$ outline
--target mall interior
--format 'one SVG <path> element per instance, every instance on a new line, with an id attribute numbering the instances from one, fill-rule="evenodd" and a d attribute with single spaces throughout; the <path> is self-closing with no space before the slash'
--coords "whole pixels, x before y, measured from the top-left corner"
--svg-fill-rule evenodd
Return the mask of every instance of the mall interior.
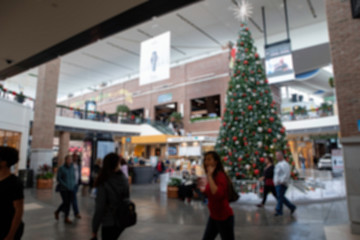
<path id="1" fill-rule="evenodd" d="M 22 239 L 89 239 L 91 235 L 91 223 L 94 210 L 93 182 L 95 165 L 109 153 L 114 152 L 124 157 L 128 164 L 131 196 L 137 207 L 138 223 L 125 231 L 119 239 L 201 239 L 209 215 L 205 201 L 194 199 L 190 203 L 175 198 L 167 185 L 175 178 L 182 178 L 185 172 L 194 172 L 200 178 L 205 176 L 203 168 L 203 153 L 215 149 L 227 104 L 228 89 L 238 57 L 236 47 L 241 21 L 245 21 L 263 65 L 279 119 L 286 130 L 286 136 L 299 178 L 291 182 L 287 195 L 298 207 L 296 213 L 278 218 L 273 216 L 276 199 L 269 195 L 267 206 L 261 210 L 256 207 L 263 195 L 263 184 L 258 178 L 233 182 L 241 197 L 237 202 L 230 204 L 234 211 L 236 239 L 360 239 L 360 187 L 358 179 L 360 172 L 360 16 L 360 0 L 181 0 L 85 1 L 1 1 L 0 7 L 0 146 L 10 146 L 19 150 L 20 160 L 11 170 L 24 184 L 25 197 L 24 216 L 25 229 Z M 81 159 L 81 188 L 77 195 L 82 218 L 68 226 L 54 220 L 53 212 L 61 200 L 55 189 L 57 171 L 68 154 L 78 154 Z M 159 182 L 153 182 L 155 167 L 160 159 L 169 171 L 160 176 Z M 281 58 L 291 70 L 279 73 L 271 71 L 272 65 Z M 42 179 L 43 172 L 49 170 L 51 177 Z"/>

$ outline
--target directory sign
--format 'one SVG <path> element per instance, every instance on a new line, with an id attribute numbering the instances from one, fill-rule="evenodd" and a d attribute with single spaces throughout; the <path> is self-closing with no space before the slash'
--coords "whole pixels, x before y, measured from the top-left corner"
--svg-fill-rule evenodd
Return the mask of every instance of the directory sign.
<path id="1" fill-rule="evenodd" d="M 344 169 L 344 164 L 343 160 L 342 149 L 332 149 L 331 154 L 332 166 L 332 170 L 335 172 L 342 172 Z"/>
<path id="2" fill-rule="evenodd" d="M 86 101 L 85 104 L 86 115 L 86 119 L 94 120 L 96 117 L 96 113 L 95 115 L 96 109 L 96 102 L 94 101 Z"/>
<path id="3" fill-rule="evenodd" d="M 292 56 L 290 40 L 284 41 L 265 46 L 265 56 L 266 74 L 270 85 L 271 84 L 278 83 L 293 80 L 295 79 L 295 75 Z"/>
<path id="4" fill-rule="evenodd" d="M 140 85 L 148 84 L 167 79 L 170 77 L 170 32 L 167 32 L 152 38 L 141 43 L 140 56 Z"/>

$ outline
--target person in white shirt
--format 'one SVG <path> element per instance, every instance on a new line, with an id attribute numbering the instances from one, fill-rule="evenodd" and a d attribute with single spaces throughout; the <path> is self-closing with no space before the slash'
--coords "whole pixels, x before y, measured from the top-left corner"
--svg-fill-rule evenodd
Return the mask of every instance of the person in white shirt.
<path id="1" fill-rule="evenodd" d="M 288 185 L 290 181 L 290 165 L 285 160 L 282 152 L 277 150 L 276 154 L 276 158 L 278 162 L 275 167 L 274 176 L 274 182 L 276 190 L 277 196 L 277 203 L 275 216 L 279 216 L 283 215 L 283 210 L 282 212 L 283 204 L 285 204 L 290 210 L 292 215 L 296 209 L 296 206 L 289 201 L 285 196 Z"/>

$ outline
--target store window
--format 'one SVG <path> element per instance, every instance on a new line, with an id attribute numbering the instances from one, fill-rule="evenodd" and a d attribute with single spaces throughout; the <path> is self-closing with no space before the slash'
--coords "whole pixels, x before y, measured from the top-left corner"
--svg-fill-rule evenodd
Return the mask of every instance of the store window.
<path id="1" fill-rule="evenodd" d="M 136 122 L 134 123 L 140 123 L 144 122 L 144 108 L 140 108 L 142 109 L 138 109 L 132 110 L 130 112 L 130 118 L 134 121 Z"/>
<path id="2" fill-rule="evenodd" d="M 11 131 L 7 131 L 3 130 L 0 129 L 0 146 L 7 146 L 12 147 L 18 149 L 20 148 L 21 134 L 21 133 Z"/>
<path id="3" fill-rule="evenodd" d="M 169 122 L 171 114 L 174 112 L 177 112 L 177 103 L 170 103 L 166 104 L 160 105 L 155 106 L 155 119 L 156 121 L 160 121 L 164 123 Z"/>
<path id="4" fill-rule="evenodd" d="M 191 122 L 193 122 L 211 119 L 216 119 L 220 117 L 221 110 L 220 109 L 220 95 L 217 95 L 213 96 L 205 97 L 193 99 L 191 101 L 191 109 L 190 118 Z"/>

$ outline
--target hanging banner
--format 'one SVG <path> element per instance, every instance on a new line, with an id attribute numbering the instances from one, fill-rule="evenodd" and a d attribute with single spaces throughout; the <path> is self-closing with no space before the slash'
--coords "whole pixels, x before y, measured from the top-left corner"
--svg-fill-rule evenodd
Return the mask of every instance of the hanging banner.
<path id="1" fill-rule="evenodd" d="M 271 84 L 278 83 L 293 80 L 295 79 L 295 75 L 292 56 L 290 40 L 284 41 L 265 46 L 265 54 L 266 74 L 270 85 Z"/>
<path id="2" fill-rule="evenodd" d="M 167 79 L 170 77 L 170 31 L 165 33 L 157 36 L 141 43 L 140 68 L 140 86 Z"/>

